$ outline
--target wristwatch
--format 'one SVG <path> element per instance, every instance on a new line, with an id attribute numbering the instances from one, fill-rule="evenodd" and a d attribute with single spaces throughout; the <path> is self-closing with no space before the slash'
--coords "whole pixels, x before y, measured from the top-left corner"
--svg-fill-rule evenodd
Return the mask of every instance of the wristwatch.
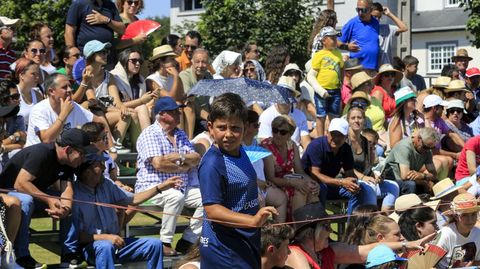
<path id="1" fill-rule="evenodd" d="M 16 143 L 19 142 L 20 138 L 19 136 L 11 135 L 10 134 L 9 138 L 12 143 Z"/>
<path id="2" fill-rule="evenodd" d="M 180 153 L 180 165 L 183 165 L 186 159 L 185 153 Z"/>
<path id="3" fill-rule="evenodd" d="M 116 150 L 115 146 L 113 146 L 108 150 L 112 153 L 117 153 L 117 148 Z"/>

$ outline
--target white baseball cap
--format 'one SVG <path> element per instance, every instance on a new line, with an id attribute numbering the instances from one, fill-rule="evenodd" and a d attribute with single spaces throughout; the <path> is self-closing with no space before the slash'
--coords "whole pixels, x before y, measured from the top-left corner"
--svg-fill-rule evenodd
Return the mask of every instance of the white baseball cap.
<path id="1" fill-rule="evenodd" d="M 344 119 L 340 118 L 336 118 L 331 121 L 329 126 L 328 131 L 329 132 L 337 131 L 343 134 L 343 135 L 347 135 L 349 126 L 347 121 Z"/>
<path id="2" fill-rule="evenodd" d="M 463 109 L 463 113 L 465 114 L 468 112 L 465 109 L 464 102 L 462 100 L 456 99 L 454 99 L 447 102 L 448 103 L 446 108 L 447 110 L 452 108 L 456 108 Z"/>
<path id="3" fill-rule="evenodd" d="M 423 104 L 425 108 L 428 108 L 440 105 L 443 106 L 447 106 L 448 104 L 448 102 L 444 101 L 441 97 L 435 94 L 431 94 L 427 96 L 426 96 L 423 101 Z"/>

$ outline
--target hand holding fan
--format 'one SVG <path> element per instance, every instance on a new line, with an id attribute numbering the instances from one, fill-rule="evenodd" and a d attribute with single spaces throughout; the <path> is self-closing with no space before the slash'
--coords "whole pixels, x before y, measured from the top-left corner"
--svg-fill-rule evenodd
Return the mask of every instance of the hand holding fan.
<path id="1" fill-rule="evenodd" d="M 431 268 L 435 267 L 438 262 L 447 254 L 446 250 L 438 246 L 434 245 L 427 245 L 427 247 L 422 251 L 418 249 L 416 250 L 409 250 L 401 255 L 404 258 L 408 258 L 408 268 Z"/>
<path id="2" fill-rule="evenodd" d="M 122 40 L 131 39 L 143 33 L 143 34 L 148 35 L 155 31 L 156 30 L 161 27 L 160 23 L 157 22 L 152 20 L 139 20 L 129 24 L 126 28 L 124 35 L 123 34 L 121 38 Z"/>

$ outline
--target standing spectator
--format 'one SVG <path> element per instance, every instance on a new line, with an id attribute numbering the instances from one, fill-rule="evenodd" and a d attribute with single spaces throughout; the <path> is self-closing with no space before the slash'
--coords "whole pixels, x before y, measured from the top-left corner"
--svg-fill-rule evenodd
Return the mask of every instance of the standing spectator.
<path id="1" fill-rule="evenodd" d="M 144 4 L 143 0 L 116 0 L 115 3 L 120 15 L 122 21 L 126 26 L 131 23 L 140 20 L 136 15 L 141 12 L 144 8 Z M 146 33 L 141 32 L 136 36 L 130 39 L 119 39 L 116 45 L 116 49 L 120 50 L 129 47 L 142 44 L 147 38 Z"/>
<path id="2" fill-rule="evenodd" d="M 10 49 L 10 45 L 11 45 L 14 34 L 16 24 L 19 22 L 19 19 L 11 19 L 7 17 L 0 16 L 0 80 L 8 77 L 13 78 L 11 68 L 10 70 L 10 65 L 14 63 L 16 59 L 16 55 L 14 51 Z"/>
<path id="3" fill-rule="evenodd" d="M 353 92 L 351 80 L 352 76 L 359 72 L 363 70 L 363 67 L 359 62 L 357 58 L 351 58 L 344 62 L 344 77 L 341 90 L 342 106 L 344 106 L 348 102 Z"/>
<path id="4" fill-rule="evenodd" d="M 286 65 L 290 64 L 290 56 L 288 48 L 284 45 L 276 45 L 271 49 L 266 58 L 265 63 L 266 80 L 273 84 L 277 84 L 279 79 L 282 75 L 284 69 Z"/>
<path id="5" fill-rule="evenodd" d="M 372 4 L 372 9 L 371 14 L 380 22 L 382 15 L 389 17 L 396 25 L 386 24 L 380 24 L 379 27 L 380 50 L 379 59 L 379 65 L 387 64 L 391 64 L 393 57 L 392 51 L 393 39 L 394 36 L 397 36 L 404 32 L 408 31 L 408 28 L 405 23 L 392 13 L 388 7 L 384 6 L 377 2 Z"/>
<path id="6" fill-rule="evenodd" d="M 259 61 L 260 57 L 260 51 L 258 46 L 255 41 L 250 41 L 246 43 L 243 50 L 242 59 L 244 62 L 250 60 L 254 60 Z"/>
<path id="7" fill-rule="evenodd" d="M 327 199 L 335 199 L 342 198 L 349 199 L 347 213 L 351 214 L 356 207 L 360 205 L 371 204 L 376 204 L 376 193 L 363 182 L 359 182 L 353 170 L 354 161 L 351 147 L 345 141 L 348 134 L 348 123 L 345 119 L 335 118 L 330 124 L 327 135 L 319 137 L 312 141 L 304 152 L 302 159 L 302 163 L 305 170 L 311 177 L 319 183 L 321 188 L 319 197 L 322 205 L 325 205 Z M 343 174 L 341 178 L 337 178 L 339 172 L 343 167 Z"/>
<path id="8" fill-rule="evenodd" d="M 413 56 L 409 55 L 408 55 L 406 56 L 405 56 L 403 60 L 402 60 L 405 65 L 405 69 L 404 74 L 405 78 L 406 78 L 412 82 L 415 87 L 415 91 L 419 92 L 427 88 L 424 79 L 421 75 L 417 74 L 418 66 L 419 62 L 417 58 Z"/>
<path id="9" fill-rule="evenodd" d="M 189 174 L 194 172 L 200 160 L 200 155 L 195 152 L 184 131 L 177 128 L 180 118 L 179 105 L 170 97 L 160 97 L 155 105 L 154 110 L 157 120 L 150 126 L 143 130 L 137 141 L 138 165 L 137 181 L 135 187 L 135 192 L 141 192 L 168 179 L 172 176 L 180 176 L 184 182 L 181 189 L 170 189 L 160 193 L 152 199 L 153 204 L 163 207 L 165 214 L 162 219 L 162 227 L 160 231 L 160 237 L 164 246 L 163 251 L 165 256 L 172 256 L 177 255 L 177 251 L 184 253 L 198 240 L 201 230 L 202 221 L 198 219 L 202 214 L 203 210 L 199 188 L 191 184 Z M 190 222 L 190 226 L 184 231 L 183 236 L 177 244 L 176 251 L 172 247 L 173 238 L 177 220 L 176 216 L 182 212 L 184 206 L 196 209 Z"/>
<path id="10" fill-rule="evenodd" d="M 50 75 L 56 72 L 56 68 L 51 64 L 55 62 L 59 63 L 54 47 L 54 42 L 53 33 L 51 29 L 48 24 L 41 22 L 35 22 L 31 28 L 30 35 L 30 40 L 40 40 L 44 44 L 46 52 L 45 55 L 45 59 L 39 67 L 44 71 L 49 75 Z"/>
<path id="11" fill-rule="evenodd" d="M 470 94 L 466 94 L 467 99 L 471 102 L 471 106 L 473 106 L 469 108 L 469 112 L 473 114 L 475 116 L 479 116 L 480 106 L 480 71 L 478 68 L 474 67 L 467 70 L 465 76 L 465 84 L 466 88 L 470 91 Z M 474 95 L 472 96 L 469 95 Z"/>
<path id="12" fill-rule="evenodd" d="M 314 54 L 323 48 L 323 45 L 321 41 L 320 34 L 321 29 L 325 27 L 329 26 L 335 29 L 338 21 L 337 20 L 336 12 L 332 9 L 326 9 L 321 11 L 316 20 L 309 38 L 308 43 L 307 52 L 310 53 L 312 58 Z"/>
<path id="13" fill-rule="evenodd" d="M 432 160 L 432 151 L 440 139 L 439 134 L 432 128 L 427 127 L 418 130 L 410 137 L 404 138 L 394 146 L 385 161 L 385 167 L 383 173 L 385 179 L 396 180 L 400 188 L 401 194 L 418 193 L 423 192 L 417 188 L 417 184 L 423 186 L 426 191 L 430 190 L 433 182 L 436 178 L 437 173 Z M 420 172 L 424 165 L 429 172 L 424 173 Z"/>
<path id="14" fill-rule="evenodd" d="M 364 68 L 364 69 L 372 71 L 377 70 L 378 64 L 378 57 L 380 53 L 379 40 L 379 23 L 376 18 L 372 17 L 371 12 L 373 3 L 372 0 L 358 0 L 356 9 L 358 16 L 351 19 L 342 27 L 342 35 L 338 40 L 339 49 L 350 50 L 350 58 L 359 58 L 360 62 Z"/>
<path id="15" fill-rule="evenodd" d="M 183 47 L 181 39 L 178 35 L 173 34 L 169 34 L 162 39 L 161 44 L 162 45 L 170 45 L 174 51 L 177 55 L 178 56 L 180 56 L 183 50 Z"/>
<path id="16" fill-rule="evenodd" d="M 463 49 L 458 49 L 455 55 L 453 57 L 452 55 L 452 60 L 457 68 L 458 68 L 459 76 L 460 79 L 463 80 L 465 79 L 466 70 L 467 70 L 469 63 L 469 62 L 474 59 L 468 55 L 468 51 L 467 50 L 462 48 Z"/>
<path id="17" fill-rule="evenodd" d="M 201 46 L 202 40 L 202 38 L 199 32 L 192 30 L 186 33 L 185 37 L 185 41 L 183 46 L 183 50 L 180 56 L 179 55 L 176 59 L 180 66 L 180 71 L 184 71 L 192 65 L 192 59 L 194 51 Z"/>
<path id="18" fill-rule="evenodd" d="M 372 91 L 371 95 L 382 102 L 382 106 L 385 112 L 387 119 L 391 118 L 395 109 L 396 104 L 395 103 L 394 94 L 396 87 L 400 81 L 403 77 L 403 74 L 399 71 L 393 68 L 393 66 L 389 64 L 383 64 L 380 68 L 378 73 L 373 80 L 375 85 L 376 85 Z"/>
<path id="19" fill-rule="evenodd" d="M 308 73 L 307 78 L 309 83 L 315 91 L 314 99 L 316 110 L 316 129 L 318 136 L 322 136 L 327 127 L 326 120 L 328 114 L 330 120 L 341 115 L 341 96 L 340 89 L 343 78 L 343 68 L 344 62 L 341 54 L 337 47 L 337 38 L 338 34 L 334 28 L 330 27 L 324 27 L 319 34 L 323 45 L 323 49 L 315 53 L 312 60 L 311 70 Z"/>

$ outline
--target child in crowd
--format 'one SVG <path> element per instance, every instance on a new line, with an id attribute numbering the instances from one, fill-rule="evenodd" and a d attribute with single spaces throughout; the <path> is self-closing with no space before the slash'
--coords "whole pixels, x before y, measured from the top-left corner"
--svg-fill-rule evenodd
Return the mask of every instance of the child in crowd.
<path id="1" fill-rule="evenodd" d="M 385 245 L 378 245 L 370 251 L 367 257 L 366 268 L 369 269 L 390 269 L 405 268 L 405 267 L 409 259 L 399 257 L 394 251 Z"/>
<path id="2" fill-rule="evenodd" d="M 216 98 L 212 104 L 208 122 L 208 128 L 213 138 L 214 143 L 202 158 L 198 172 L 201 192 L 205 215 L 200 243 L 201 264 L 202 268 L 261 268 L 260 237 L 260 231 L 258 227 L 262 226 L 271 215 L 278 212 L 272 207 L 264 207 L 259 209 L 258 195 L 255 170 L 241 145 L 248 111 L 240 96 L 232 93 L 225 93 Z"/>
<path id="3" fill-rule="evenodd" d="M 341 83 L 343 80 L 343 68 L 344 62 L 340 51 L 337 47 L 337 40 L 338 32 L 332 27 L 328 26 L 323 28 L 320 33 L 320 37 L 323 45 L 323 49 L 315 53 L 312 60 L 311 69 L 308 74 L 308 81 L 315 91 L 314 99 L 317 113 L 316 128 L 318 136 L 323 136 L 324 132 L 327 127 L 325 121 L 327 115 L 338 117 L 341 111 L 341 95 L 340 91 Z"/>
<path id="4" fill-rule="evenodd" d="M 261 228 L 261 253 L 262 269 L 285 268 L 285 263 L 287 259 L 290 252 L 289 247 L 290 239 L 293 238 L 294 232 L 293 228 L 288 225 L 279 225 L 275 226 L 267 225 Z"/>

